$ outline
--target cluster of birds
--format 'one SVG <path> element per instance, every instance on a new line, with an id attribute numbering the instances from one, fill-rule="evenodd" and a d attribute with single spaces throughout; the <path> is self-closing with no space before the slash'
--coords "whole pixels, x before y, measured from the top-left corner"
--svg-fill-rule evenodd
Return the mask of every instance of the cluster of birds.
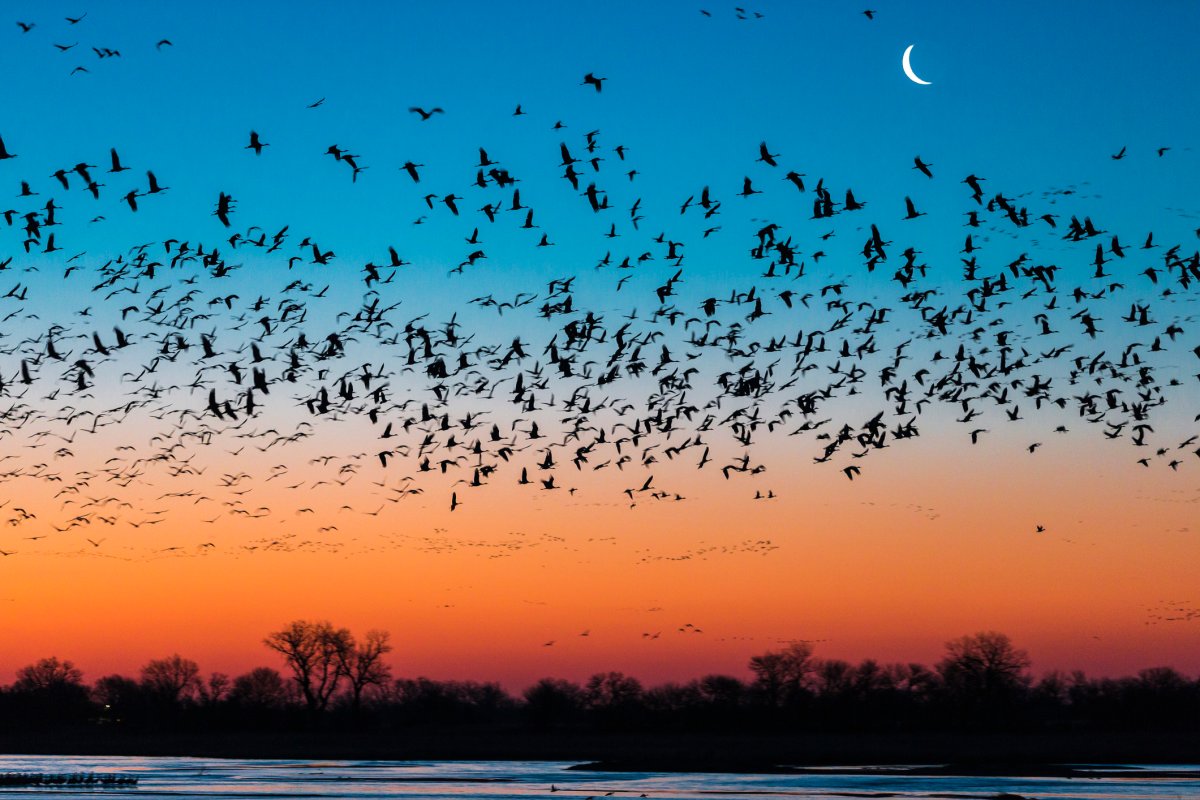
<path id="1" fill-rule="evenodd" d="M 88 17 L 87 11 L 75 16 L 67 16 L 63 18 L 65 26 L 60 23 L 56 26 L 56 31 L 76 40 L 72 42 L 61 42 L 52 38 L 50 42 L 54 50 L 59 54 L 65 56 L 70 53 L 73 57 L 77 52 L 85 52 L 89 50 L 94 54 L 99 63 L 109 59 L 118 59 L 122 57 L 121 51 L 112 47 L 93 44 L 83 44 L 82 51 L 75 51 L 82 45 L 77 33 L 79 27 Z M 37 22 L 17 20 L 16 25 L 22 35 L 32 35 L 36 38 L 41 29 Z M 76 64 L 70 71 L 70 75 L 88 74 L 92 71 L 83 64 Z M 160 51 L 165 47 L 173 47 L 173 41 L 163 38 L 156 42 L 155 49 Z"/>
<path id="2" fill-rule="evenodd" d="M 643 563 L 659 561 L 671 561 L 678 562 L 696 560 L 706 560 L 711 557 L 720 557 L 732 554 L 747 554 L 766 555 L 779 549 L 779 545 L 768 539 L 747 540 L 727 544 L 707 544 L 702 542 L 684 551 L 665 554 L 649 548 L 639 550 L 637 563 Z"/>
<path id="3" fill-rule="evenodd" d="M 232 192 L 219 192 L 210 215 L 172 237 L 114 249 L 111 257 L 60 256 L 65 297 L 87 298 L 79 310 L 55 303 L 51 320 L 35 312 L 27 259 L 68 251 L 72 236 L 59 191 L 103 200 L 100 166 L 69 158 L 47 175 L 21 169 L 19 133 L 0 140 L 0 183 L 19 182 L 22 189 L 0 228 L 0 271 L 17 277 L 0 295 L 0 314 L 9 330 L 0 339 L 0 483 L 50 486 L 49 506 L 7 505 L 2 522 L 26 544 L 1 550 L 3 557 L 61 536 L 97 550 L 109 540 L 95 531 L 158 525 L 194 509 L 198 523 L 315 520 L 311 535 L 274 534 L 240 545 L 251 552 L 326 546 L 339 532 L 337 513 L 377 515 L 414 498 L 456 511 L 498 485 L 505 492 L 598 496 L 632 506 L 686 501 L 685 476 L 698 470 L 747 484 L 746 498 L 768 503 L 779 495 L 759 443 L 788 441 L 814 463 L 859 481 L 868 456 L 920 436 L 929 409 L 946 408 L 975 445 L 1007 423 L 1065 436 L 1078 423 L 1136 447 L 1138 464 L 1180 470 L 1200 455 L 1196 435 L 1164 441 L 1154 427 L 1170 397 L 1194 401 L 1199 359 L 1189 306 L 1200 283 L 1200 250 L 1138 231 L 1138 245 L 1109 223 L 1057 210 L 1072 191 L 1050 191 L 1040 197 L 984 188 L 986 177 L 965 175 L 961 217 L 937 221 L 942 231 L 963 229 L 959 264 L 927 264 L 907 238 L 924 213 L 918 195 L 863 201 L 853 189 L 802 173 L 765 142 L 746 154 L 742 185 L 703 185 L 679 192 L 679 207 L 663 212 L 617 195 L 636 190 L 633 154 L 594 130 L 574 139 L 559 120 L 560 143 L 546 157 L 562 175 L 560 188 L 536 186 L 484 147 L 459 167 L 476 175 L 472 184 L 426 192 L 421 163 L 403 162 L 395 177 L 431 214 L 463 226 L 464 258 L 446 266 L 447 298 L 486 268 L 488 226 L 529 232 L 531 249 L 557 245 L 530 203 L 533 194 L 568 190 L 581 216 L 603 220 L 595 247 L 594 264 L 532 285 L 475 295 L 446 314 L 406 312 L 400 289 L 412 264 L 392 245 L 354 267 L 311 236 L 245 219 Z M 743 242 L 746 264 L 721 286 L 690 265 L 708 239 L 726 236 L 731 215 L 753 221 Z M 150 169 L 105 212 L 131 214 L 171 196 Z M 783 193 L 810 211 L 816 234 L 789 219 L 760 219 L 757 195 Z M 323 486 L 336 496 L 351 481 L 378 500 L 378 508 L 322 506 Z M 334 143 L 325 152 L 357 182 L 365 167 L 359 155 Z M 253 296 L 232 289 L 248 257 L 260 262 Z M 279 487 L 298 499 L 288 511 L 255 498 Z M 204 541 L 160 547 L 158 553 L 204 553 L 217 545 Z M 268 159 L 270 143 L 255 129 L 241 148 Z M 775 547 L 769 540 L 751 540 L 725 549 L 764 554 Z M 934 164 L 915 156 L 917 181 L 939 181 Z M 607 79 L 589 71 L 579 90 L 600 95 Z M 112 147 L 104 176 L 132 172 Z M 441 107 L 411 107 L 422 125 L 445 113 Z M 361 283 L 355 304 L 338 306 L 345 285 Z M 1020 444 L 1033 455 L 1045 441 Z M 704 557 L 704 547 L 677 558 Z"/>
<path id="4" fill-rule="evenodd" d="M 765 18 L 765 15 L 759 11 L 738 6 L 733 8 L 733 14 L 735 18 L 742 21 L 752 20 L 760 20 Z M 707 9 L 700 9 L 700 14 L 707 18 L 713 18 L 713 12 Z"/>
<path id="5" fill-rule="evenodd" d="M 1191 601 L 1173 600 L 1164 600 L 1157 605 L 1146 608 L 1147 615 L 1144 624 L 1148 626 L 1172 623 L 1186 623 L 1200 620 L 1200 606 Z"/>

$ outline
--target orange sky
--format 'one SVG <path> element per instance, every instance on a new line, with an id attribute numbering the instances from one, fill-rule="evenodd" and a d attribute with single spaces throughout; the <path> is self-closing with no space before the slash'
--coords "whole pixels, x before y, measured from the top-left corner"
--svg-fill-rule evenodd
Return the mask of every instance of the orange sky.
<path id="1" fill-rule="evenodd" d="M 1121 674 L 1161 663 L 1200 672 L 1200 621 L 1146 624 L 1164 603 L 1195 604 L 1196 508 L 1200 492 L 1170 472 L 1140 468 L 1129 445 L 1064 436 L 1030 457 L 1011 435 L 976 445 L 928 439 L 871 455 L 858 481 L 792 457 L 793 469 L 771 467 L 755 479 L 696 473 L 690 464 L 660 465 L 654 484 L 686 495 L 685 502 L 614 502 L 622 486 L 641 484 L 641 472 L 607 474 L 608 487 L 589 483 L 575 495 L 511 486 L 512 475 L 461 495 L 464 504 L 451 515 L 440 492 L 411 496 L 370 517 L 380 503 L 371 464 L 344 487 L 289 490 L 264 482 L 243 498 L 246 508 L 271 507 L 262 520 L 226 515 L 211 525 L 193 498 L 169 499 L 163 524 L 138 528 L 94 524 L 32 543 L 8 532 L 0 597 L 5 674 L 48 654 L 73 659 L 92 678 L 112 671 L 133 672 L 148 659 L 178 651 L 210 669 L 233 673 L 276 660 L 260 643 L 264 634 L 295 617 L 326 618 L 360 632 L 378 627 L 393 633 L 396 674 L 497 680 L 517 689 L 546 674 L 579 679 L 599 670 L 622 669 L 652 683 L 718 671 L 743 675 L 748 657 L 790 639 L 816 639 L 819 656 L 936 662 L 945 639 L 977 630 L 1001 629 L 1032 654 L 1036 670 L 1079 667 L 1093 673 Z M 755 489 L 775 491 L 776 500 L 750 501 Z M 679 632 L 689 622 L 704 633 Z"/>

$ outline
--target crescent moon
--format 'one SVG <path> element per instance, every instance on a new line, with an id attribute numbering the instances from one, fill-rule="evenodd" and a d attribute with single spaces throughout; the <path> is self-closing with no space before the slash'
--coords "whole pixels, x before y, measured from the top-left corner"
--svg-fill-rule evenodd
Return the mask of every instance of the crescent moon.
<path id="1" fill-rule="evenodd" d="M 915 83 L 922 85 L 931 85 L 931 82 L 922 79 L 916 75 L 911 66 L 910 61 L 910 56 L 914 45 L 909 45 L 904 52 L 902 59 L 903 70 L 908 78 Z"/>

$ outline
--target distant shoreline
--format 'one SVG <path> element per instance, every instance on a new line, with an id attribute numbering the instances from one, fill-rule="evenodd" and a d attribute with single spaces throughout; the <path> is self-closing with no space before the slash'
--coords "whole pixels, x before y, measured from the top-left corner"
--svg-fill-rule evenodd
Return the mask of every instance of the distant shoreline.
<path id="1" fill-rule="evenodd" d="M 242 759 L 437 760 L 526 760 L 568 762 L 574 770 L 751 773 L 799 773 L 816 768 L 828 775 L 839 766 L 895 770 L 888 765 L 910 765 L 903 774 L 946 775 L 996 774 L 1057 777 L 1098 777 L 1106 773 L 1078 773 L 1068 765 L 1172 765 L 1200 763 L 1200 734 L 1141 733 L 1115 734 L 974 734 L 932 733 L 917 735 L 772 735 L 628 733 L 593 733 L 489 727 L 481 729 L 425 726 L 396 731 L 368 733 L 331 730 L 298 732 L 176 733 L 96 731 L 6 733 L 0 736 L 0 753 L 12 755 L 139 756 L 205 757 Z M 1139 777 L 1180 777 L 1176 770 L 1139 770 Z"/>

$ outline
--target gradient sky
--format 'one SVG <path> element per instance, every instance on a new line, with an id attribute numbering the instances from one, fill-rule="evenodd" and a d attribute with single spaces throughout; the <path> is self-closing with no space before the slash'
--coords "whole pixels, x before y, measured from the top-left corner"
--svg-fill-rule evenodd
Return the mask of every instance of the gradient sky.
<path id="1" fill-rule="evenodd" d="M 1022 254 L 1063 267 L 1059 295 L 1090 278 L 1092 245 L 1062 242 L 1062 229 L 963 228 L 969 172 L 1037 213 L 1089 215 L 1133 250 L 1152 229 L 1161 249 L 1107 265 L 1129 292 L 1092 305 L 1105 320 L 1095 343 L 1066 328 L 1051 342 L 1113 357 L 1135 336 L 1116 319 L 1134 302 L 1152 302 L 1159 333 L 1172 320 L 1186 331 L 1154 364 L 1182 383 L 1153 420 L 1162 445 L 1173 449 L 1196 429 L 1195 288 L 1165 296 L 1138 273 L 1178 242 L 1185 257 L 1197 248 L 1200 97 L 1195 3 L 878 4 L 874 21 L 848 3 L 758 3 L 754 20 L 712 3 L 141 3 L 90 2 L 82 6 L 9 3 L 0 22 L 1 135 L 16 159 L 0 162 L 0 198 L 22 213 L 56 198 L 61 252 L 25 254 L 19 228 L 0 228 L 0 295 L 21 283 L 27 300 L 0 299 L 5 401 L 58 413 L 67 402 L 105 409 L 126 403 L 133 354 L 106 368 L 91 399 L 74 401 L 49 363 L 30 396 L 18 396 L 19 361 L 53 322 L 109 340 L 125 303 L 93 290 L 104 262 L 144 242 L 159 257 L 165 238 L 215 245 L 240 269 L 219 285 L 201 278 L 189 337 L 213 330 L 224 348 L 240 345 L 229 319 L 297 279 L 330 289 L 305 322 L 314 338 L 363 301 L 362 263 L 386 263 L 388 245 L 413 264 L 380 293 L 398 325 L 425 313 L 500 345 L 519 335 L 540 352 L 554 329 L 532 314 L 499 316 L 465 301 L 492 293 L 501 300 L 575 274 L 578 302 L 610 318 L 656 308 L 654 289 L 675 272 L 651 238 L 660 232 L 688 243 L 677 305 L 693 315 L 703 298 L 770 286 L 746 254 L 766 219 L 782 224 L 808 262 L 810 292 L 842 278 L 855 298 L 895 304 L 894 261 L 912 244 L 930 266 L 926 287 L 960 293 L 960 248 L 970 232 L 993 267 Z M 193 452 L 197 475 L 172 475 L 151 463 L 130 486 L 89 485 L 66 507 L 61 476 L 152 453 L 167 422 L 136 416 L 67 445 L 5 420 L 2 498 L 35 514 L 1 529 L 0 632 L 6 642 L 0 676 L 46 654 L 74 659 L 91 678 L 176 651 L 226 673 L 273 661 L 260 641 L 273 628 L 300 616 L 393 632 L 397 674 L 500 680 L 517 688 L 539 677 L 622 669 L 652 682 L 718 671 L 743 674 L 749 656 L 793 639 L 815 640 L 819 656 L 934 662 L 945 640 L 975 630 L 1002 629 L 1032 653 L 1036 670 L 1067 667 L 1114 675 L 1161 663 L 1200 672 L 1200 617 L 1174 620 L 1196 606 L 1198 460 L 1143 469 L 1128 436 L 1110 441 L 1069 407 L 1032 412 L 1015 424 L 991 408 L 976 446 L 948 408 L 921 416 L 922 437 L 872 454 L 853 483 L 832 465 L 812 464 L 821 443 L 762 434 L 753 451 L 765 474 L 728 479 L 681 462 L 559 477 L 577 493 L 517 491 L 512 472 L 477 490 L 433 480 L 425 494 L 385 503 L 413 462 L 385 471 L 373 459 L 378 433 L 364 417 L 314 425 L 311 438 L 282 451 L 256 452 L 230 434 Z M 480 147 L 513 171 L 541 229 L 485 223 L 473 181 Z M 615 209 L 597 216 L 560 177 L 559 143 L 581 156 L 591 130 L 599 130 L 600 180 Z M 811 201 L 781 179 L 790 168 L 868 203 L 862 216 L 810 221 Z M 219 191 L 235 196 L 234 230 L 291 228 L 283 257 L 230 246 L 213 211 Z M 891 268 L 865 274 L 858 252 L 872 222 L 895 242 Z M 100 201 L 49 176 L 80 161 L 99 165 Z M 283 387 L 269 421 L 284 431 L 315 422 Z M 650 251 L 659 255 L 616 293 L 617 274 L 595 263 Z M 630 504 L 623 492 L 650 475 L 684 502 Z M 878 394 L 838 399 L 833 416 L 857 425 L 879 409 Z M 285 263 L 305 235 L 338 254 L 329 267 Z M 677 208 L 707 184 L 724 204 L 715 222 Z M 831 322 L 817 301 L 814 312 L 764 321 L 780 334 Z M 119 196 L 144 187 L 147 168 L 170 190 L 130 212 Z M 475 246 L 462 241 L 479 225 L 489 257 L 462 275 L 446 275 Z M 338 372 L 398 360 L 363 341 Z M 885 348 L 915 336 L 919 319 L 901 316 L 877 335 Z M 502 428 L 517 413 L 507 404 L 461 402 L 450 411 L 487 410 Z M 323 152 L 333 143 L 361 156 L 359 179 Z M 1036 297 L 1006 310 L 1010 326 L 1030 327 Z M 651 382 L 627 380 L 603 396 L 644 398 Z M 89 496 L 100 519 L 60 532 Z M 459 219 L 422 196 L 465 195 Z M 169 404 L 200 412 L 205 392 L 178 391 Z M 913 66 L 932 86 L 907 81 L 899 56 L 913 43 Z M 755 162 L 761 140 L 781 155 L 779 171 Z M 105 175 L 108 148 L 117 147 L 130 172 Z M 259 158 L 244 148 L 252 128 L 270 145 Z M 635 232 L 625 211 L 639 197 L 646 220 Z M 913 343 L 919 360 L 957 341 Z M 407 159 L 424 165 L 419 186 L 398 169 Z M 425 123 L 406 110 L 412 105 L 446 109 Z M 579 82 L 587 71 L 607 78 L 600 95 Z M 907 195 L 929 216 L 902 223 Z M 915 155 L 934 165 L 932 182 L 912 168 Z M 764 194 L 735 197 L 747 175 Z M 164 367 L 163 384 L 195 374 Z M 136 355 L 145 365 L 156 349 L 148 338 Z M 78 270 L 63 280 L 64 262 L 79 252 Z M 91 47 L 119 49 L 121 58 L 98 58 Z M 15 198 L 24 179 L 39 196 Z M 205 305 L 237 293 L 237 306 Z M 532 247 L 544 231 L 556 246 Z"/>

